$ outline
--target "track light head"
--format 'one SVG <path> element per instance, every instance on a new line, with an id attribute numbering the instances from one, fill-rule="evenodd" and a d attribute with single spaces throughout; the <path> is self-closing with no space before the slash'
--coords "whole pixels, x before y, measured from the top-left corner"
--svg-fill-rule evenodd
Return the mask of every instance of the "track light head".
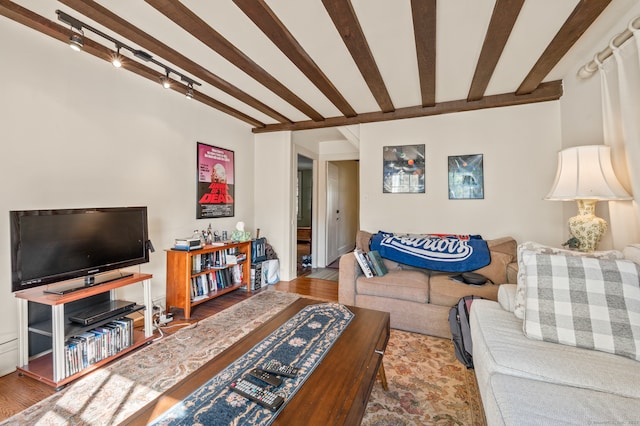
<path id="1" fill-rule="evenodd" d="M 171 86 L 171 81 L 169 77 L 169 72 L 167 71 L 165 76 L 160 77 L 160 80 L 162 85 L 165 89 L 169 89 Z"/>
<path id="2" fill-rule="evenodd" d="M 117 47 L 117 51 L 113 57 L 112 60 L 112 65 L 116 68 L 120 68 L 122 65 L 122 58 L 120 54 L 120 46 L 115 46 Z"/>
<path id="3" fill-rule="evenodd" d="M 185 95 L 187 99 L 193 99 L 194 97 L 194 93 L 192 84 L 189 84 L 187 88 L 186 93 Z"/>
<path id="4" fill-rule="evenodd" d="M 73 50 L 78 51 L 82 50 L 82 49 L 84 45 L 84 39 L 83 35 L 78 33 L 72 32 L 70 36 L 69 43 L 69 45 Z"/>

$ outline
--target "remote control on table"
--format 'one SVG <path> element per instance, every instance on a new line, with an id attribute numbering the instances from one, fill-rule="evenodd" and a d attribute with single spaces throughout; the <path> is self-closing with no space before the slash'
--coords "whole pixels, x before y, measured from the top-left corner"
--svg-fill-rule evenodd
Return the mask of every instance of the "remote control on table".
<path id="1" fill-rule="evenodd" d="M 282 383 L 282 379 L 262 369 L 254 368 L 247 373 L 252 376 L 270 385 L 278 387 Z"/>
<path id="2" fill-rule="evenodd" d="M 295 377 L 299 370 L 300 369 L 287 365 L 285 365 L 276 360 L 271 360 L 262 366 L 262 370 L 272 374 L 289 377 Z"/>
<path id="3" fill-rule="evenodd" d="M 281 396 L 275 394 L 247 380 L 240 378 L 233 382 L 230 386 L 231 390 L 262 406 L 267 408 L 272 411 L 275 411 L 283 404 L 284 400 Z"/>

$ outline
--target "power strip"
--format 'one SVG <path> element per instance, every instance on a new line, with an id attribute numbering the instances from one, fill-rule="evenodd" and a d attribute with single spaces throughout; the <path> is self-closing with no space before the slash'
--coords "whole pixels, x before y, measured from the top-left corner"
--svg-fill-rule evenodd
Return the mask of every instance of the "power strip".
<path id="1" fill-rule="evenodd" d="M 158 323 L 160 326 L 165 325 L 173 321 L 173 317 L 172 316 L 168 316 L 164 314 L 162 314 L 159 319 L 158 322 Z"/>

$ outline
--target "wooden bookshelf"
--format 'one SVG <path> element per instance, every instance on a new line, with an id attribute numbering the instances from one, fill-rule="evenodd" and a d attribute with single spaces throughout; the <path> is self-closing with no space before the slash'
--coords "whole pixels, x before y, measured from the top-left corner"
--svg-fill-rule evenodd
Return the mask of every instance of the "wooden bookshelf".
<path id="1" fill-rule="evenodd" d="M 169 314 L 172 307 L 184 310 L 184 319 L 189 319 L 194 306 L 246 286 L 247 292 L 251 291 L 250 279 L 251 269 L 251 241 L 230 243 L 219 245 L 208 245 L 203 248 L 189 251 L 172 249 L 166 251 L 167 255 L 166 292 L 166 309 Z M 225 257 L 235 256 L 229 252 L 234 252 L 243 259 L 233 263 L 225 261 Z M 235 281 L 223 277 L 222 281 L 215 276 L 233 277 L 234 270 L 241 280 Z M 208 286 L 202 285 L 198 288 L 196 282 L 208 283 Z M 207 261 L 203 259 L 212 259 L 213 261 Z M 220 258 L 219 262 L 214 261 Z M 211 285 L 214 280 L 215 284 Z"/>

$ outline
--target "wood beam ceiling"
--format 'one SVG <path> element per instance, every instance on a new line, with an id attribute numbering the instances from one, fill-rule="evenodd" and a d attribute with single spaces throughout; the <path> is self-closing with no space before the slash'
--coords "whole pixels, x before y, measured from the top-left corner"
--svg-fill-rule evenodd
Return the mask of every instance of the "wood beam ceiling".
<path id="1" fill-rule="evenodd" d="M 563 94 L 562 81 L 557 81 L 540 84 L 538 88 L 529 94 L 518 95 L 514 93 L 486 96 L 477 101 L 457 100 L 436 103 L 433 107 L 424 107 L 420 106 L 401 108 L 389 113 L 380 112 L 364 113 L 352 118 L 342 117 L 327 118 L 322 122 L 298 122 L 290 124 L 278 124 L 268 125 L 262 128 L 254 128 L 253 132 L 258 133 L 288 130 L 291 131 L 340 126 L 412 118 L 484 109 L 558 100 Z"/>
<path id="2" fill-rule="evenodd" d="M 357 113 L 302 47 L 281 21 L 263 0 L 232 0 L 254 23 L 303 73 L 345 116 L 350 117 L 357 115 Z"/>
<path id="3" fill-rule="evenodd" d="M 516 92 L 519 95 L 530 93 L 538 86 L 560 60 L 604 10 L 611 2 L 611 0 L 581 0 L 574 9 L 572 13 L 566 21 L 533 67 Z"/>
<path id="4" fill-rule="evenodd" d="M 193 76 L 235 98 L 248 107 L 275 120 L 276 124 L 268 124 L 198 91 L 196 100 L 254 126 L 253 132 L 312 129 L 426 116 L 546 101 L 559 99 L 562 94 L 562 82 L 542 83 L 552 69 L 611 2 L 611 0 L 580 0 L 572 12 L 521 84 L 513 93 L 484 96 L 523 6 L 524 0 L 496 0 L 494 8 L 466 100 L 436 102 L 436 42 L 437 0 L 410 0 L 420 84 L 421 105 L 396 109 L 392 101 L 350 0 L 323 0 L 323 4 L 381 110 L 358 114 L 270 8 L 264 0 L 234 0 L 234 4 L 262 31 L 341 112 L 341 116 L 326 118 L 257 64 L 178 0 L 144 0 L 151 6 L 227 60 L 307 116 L 309 120 L 294 122 L 283 114 L 251 96 L 192 60 L 128 22 L 94 0 L 58 0 L 63 4 Z M 0 0 L 0 14 L 60 41 L 68 43 L 69 29 L 47 19 L 9 0 Z M 124 62 L 123 68 L 157 83 L 165 70 L 155 69 L 133 59 Z M 109 62 L 116 52 L 85 37 L 84 51 Z M 172 89 L 184 93 L 185 85 L 176 81 Z"/>
<path id="5" fill-rule="evenodd" d="M 435 105 L 436 101 L 436 39 L 437 17 L 436 8 L 437 0 L 411 0 L 412 17 L 420 84 L 422 107 L 429 107 Z"/>
<path id="6" fill-rule="evenodd" d="M 493 74 L 524 3 L 524 0 L 497 0 L 494 7 L 492 16 L 484 41 L 480 56 L 478 60 L 467 99 L 470 101 L 475 101 L 481 99 L 484 95 L 487 87 Z"/>
<path id="7" fill-rule="evenodd" d="M 382 111 L 386 113 L 391 112 L 395 110 L 392 101 L 382 77 L 351 3 L 349 0 L 322 0 L 322 2 L 355 62 L 371 92 Z"/>
<path id="8" fill-rule="evenodd" d="M 60 25 L 8 0 L 0 0 L 0 15 L 4 16 L 67 44 L 69 40 L 69 29 Z M 232 116 L 256 127 L 263 127 L 265 124 L 206 95 L 194 90 L 199 101 L 224 113 Z M 123 61 L 122 68 L 159 84 L 160 79 L 164 74 L 133 60 Z M 116 52 L 85 37 L 83 51 L 110 63 Z M 171 89 L 184 94 L 182 84 L 176 81 L 172 81 Z"/>
<path id="9" fill-rule="evenodd" d="M 322 121 L 324 117 L 279 81 L 262 68 L 189 9 L 177 0 L 144 0 L 150 5 L 200 41 L 257 81 L 310 118 L 315 121 Z"/>

